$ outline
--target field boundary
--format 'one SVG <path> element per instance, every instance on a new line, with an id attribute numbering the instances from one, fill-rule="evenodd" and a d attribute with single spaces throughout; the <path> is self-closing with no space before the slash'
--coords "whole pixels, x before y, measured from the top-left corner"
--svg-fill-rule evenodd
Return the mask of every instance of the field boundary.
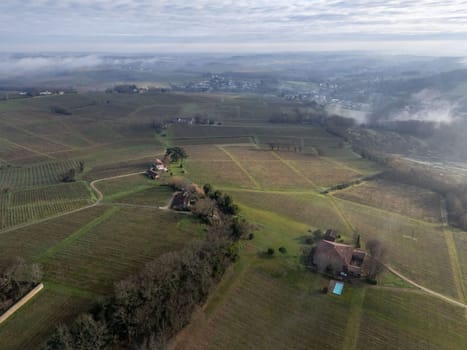
<path id="1" fill-rule="evenodd" d="M 364 301 L 366 292 L 366 288 L 354 288 L 353 290 L 352 297 L 350 303 L 350 308 L 344 335 L 343 350 L 358 350 L 358 343 L 360 332 L 360 326 L 361 320 L 362 308 Z"/>
<path id="2" fill-rule="evenodd" d="M 17 143 L 10 140 L 6 138 L 0 137 L 0 140 L 2 140 L 4 141 L 20 148 L 22 148 L 34 154 L 38 154 L 39 155 L 44 156 L 51 159 L 56 160 L 56 158 L 47 153 L 40 152 L 28 147 Z"/>
<path id="3" fill-rule="evenodd" d="M 256 188 L 261 189 L 261 187 L 259 183 L 257 181 L 242 165 L 232 154 L 223 147 L 219 145 L 216 146 L 216 147 L 226 154 L 239 168 L 239 169 L 243 171 L 244 173 L 249 179 L 256 187 Z"/>
<path id="4" fill-rule="evenodd" d="M 0 316 L 0 325 L 4 322 L 29 301 L 43 289 L 44 287 L 43 283 L 41 283 L 38 285 L 23 297 L 16 303 L 8 309 L 5 313 Z"/>
<path id="5" fill-rule="evenodd" d="M 286 166 L 303 179 L 314 187 L 315 189 L 318 188 L 316 184 L 293 165 L 288 161 L 287 161 L 274 151 L 272 151 L 271 154 Z"/>
<path id="6" fill-rule="evenodd" d="M 429 226 L 433 228 L 439 228 L 441 223 L 434 223 L 426 221 L 395 212 L 390 210 L 384 209 L 378 207 L 366 205 L 358 202 L 347 199 L 342 198 L 335 196 L 330 192 L 327 197 L 332 198 L 337 202 L 335 203 L 342 202 L 346 202 L 363 209 L 372 210 L 379 212 L 382 214 L 388 214 L 396 216 L 419 224 Z"/>
<path id="7" fill-rule="evenodd" d="M 89 222 L 80 229 L 74 232 L 58 243 L 47 250 L 37 258 L 38 261 L 42 261 L 50 257 L 63 248 L 69 245 L 87 233 L 92 229 L 107 220 L 115 214 L 118 210 L 120 209 L 116 207 L 112 207 L 101 215 Z"/>

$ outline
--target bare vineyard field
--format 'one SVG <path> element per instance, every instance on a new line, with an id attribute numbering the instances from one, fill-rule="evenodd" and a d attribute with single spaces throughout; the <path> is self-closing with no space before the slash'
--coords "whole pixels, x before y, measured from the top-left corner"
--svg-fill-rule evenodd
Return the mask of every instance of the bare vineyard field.
<path id="1" fill-rule="evenodd" d="M 157 186 L 157 182 L 148 178 L 142 173 L 136 173 L 135 175 L 122 177 L 122 178 L 111 179 L 96 183 L 96 187 L 104 194 L 104 198 L 106 201 L 115 198 L 121 197 L 131 193 L 136 192 L 156 186 Z"/>
<path id="2" fill-rule="evenodd" d="M 28 204 L 39 205 L 45 202 L 62 202 L 78 200 L 90 200 L 91 192 L 85 182 L 78 182 L 68 183 L 32 189 L 17 191 L 11 193 L 11 205 L 12 207 L 28 205 Z"/>
<path id="3" fill-rule="evenodd" d="M 14 257 L 19 255 L 28 261 L 32 261 L 40 256 L 40 254 L 54 246 L 74 232 L 79 230 L 80 228 L 103 214 L 107 208 L 103 207 L 95 207 L 40 223 L 17 229 L 0 235 L 0 248 L 3 256 L 9 257 Z"/>
<path id="4" fill-rule="evenodd" d="M 364 184 L 340 191 L 336 192 L 334 195 L 340 198 L 375 207 L 396 212 L 400 214 L 409 216 L 429 222 L 440 222 L 440 196 L 433 192 L 418 187 L 391 182 L 383 180 L 365 182 Z"/>
<path id="5" fill-rule="evenodd" d="M 154 156 L 148 156 L 135 160 L 121 163 L 117 163 L 106 165 L 96 166 L 86 171 L 83 177 L 85 180 L 90 181 L 116 176 L 132 173 L 142 172 L 146 170 L 150 164 L 154 162 Z"/>
<path id="6" fill-rule="evenodd" d="M 333 228 L 338 230 L 343 233 L 347 233 L 349 229 L 343 221 L 339 217 L 330 202 L 327 198 L 315 195 L 278 193 L 268 193 L 239 191 L 232 190 L 228 193 L 231 193 L 234 199 L 243 205 L 268 211 L 310 226 L 316 229 L 322 229 Z"/>
<path id="7" fill-rule="evenodd" d="M 120 141 L 113 143 L 99 146 L 89 149 L 83 149 L 56 155 L 54 156 L 66 159 L 77 159 L 84 162 L 86 172 L 91 171 L 94 169 L 99 169 L 103 170 L 121 165 L 123 168 L 136 162 L 140 163 L 153 160 L 154 157 L 163 154 L 165 150 L 163 146 L 153 138 L 152 140 L 136 141 L 132 140 Z M 146 164 L 142 170 L 146 170 Z"/>
<path id="8" fill-rule="evenodd" d="M 335 349 L 342 348 L 344 338 L 342 330 L 346 327 L 348 307 L 342 299 L 332 298 L 302 289 L 289 286 L 284 281 L 256 271 L 248 271 L 239 285 L 226 295 L 223 303 L 214 313 L 210 319 L 206 321 L 194 336 L 198 341 L 189 340 L 190 348 L 197 349 L 293 349 L 310 349 L 311 344 L 317 348 L 330 348 Z M 181 344 L 177 349 L 184 349 L 186 344 Z M 316 283 L 313 289 L 317 288 Z"/>
<path id="9" fill-rule="evenodd" d="M 362 177 L 361 174 L 353 170 L 319 157 L 315 157 L 305 161 L 291 161 L 294 167 L 298 169 L 305 176 L 311 181 L 319 186 L 324 187 L 335 185 L 340 183 L 352 181 Z"/>
<path id="10" fill-rule="evenodd" d="M 114 198 L 115 202 L 128 204 L 135 205 L 142 205 L 158 207 L 162 207 L 167 205 L 172 197 L 173 191 L 170 187 L 162 185 L 158 185 L 132 193 L 128 195 L 123 196 Z"/>
<path id="11" fill-rule="evenodd" d="M 462 276 L 464 289 L 465 294 L 467 291 L 467 235 L 462 231 L 455 231 L 453 233 L 457 254 L 459 260 L 459 264 Z M 467 295 L 463 296 L 467 298 Z"/>
<path id="12" fill-rule="evenodd" d="M 255 161 L 242 163 L 242 165 L 249 174 L 265 189 L 279 189 L 283 190 L 290 189 L 303 189 L 308 190 L 314 187 L 303 175 L 298 174 L 285 163 L 279 160 L 273 161 Z"/>
<path id="13" fill-rule="evenodd" d="M 247 164 L 252 162 L 261 161 L 277 161 L 278 159 L 273 155 L 271 151 L 259 149 L 254 147 L 254 145 L 246 145 L 244 146 L 226 146 L 225 149 L 235 157 L 239 162 Z"/>
<path id="14" fill-rule="evenodd" d="M 92 304 L 92 300 L 76 295 L 68 295 L 50 288 L 46 284 L 46 288 L 42 291 L 24 307 L 20 310 L 4 324 L 0 325 L 0 331 L 2 338 L 0 345 L 0 350 L 21 349 L 38 349 L 50 332 L 50 324 L 55 325 L 68 322 L 74 318 L 76 314 L 83 310 L 87 310 Z"/>
<path id="15" fill-rule="evenodd" d="M 62 175 L 72 168 L 78 168 L 78 162 L 70 159 L 69 161 L 45 163 L 31 166 L 19 166 L 13 167 L 3 166 L 0 170 L 0 188 L 8 188 L 11 190 L 16 190 L 29 187 L 38 186 L 51 185 L 60 183 Z"/>
<path id="16" fill-rule="evenodd" d="M 8 228 L 13 226 L 31 221 L 41 219 L 53 215 L 74 210 L 93 203 L 93 196 L 90 190 L 84 182 L 75 182 L 77 183 L 64 184 L 38 188 L 36 189 L 27 189 L 0 194 L 0 229 Z"/>
<path id="17" fill-rule="evenodd" d="M 0 125 L 0 137 L 14 142 L 35 150 L 36 151 L 47 153 L 62 150 L 69 147 L 55 142 L 45 137 L 40 137 L 22 130 L 18 128 L 7 125 Z"/>
<path id="18" fill-rule="evenodd" d="M 188 177 L 193 181 L 200 184 L 210 183 L 210 184 L 218 186 L 247 187 L 251 188 L 256 186 L 247 175 L 238 166 L 234 161 L 193 161 L 189 159 L 186 166 L 188 170 Z"/>
<path id="19" fill-rule="evenodd" d="M 191 145 L 186 147 L 187 152 L 189 157 L 188 160 L 191 161 L 230 161 L 231 159 L 220 149 L 214 145 Z"/>
<path id="20" fill-rule="evenodd" d="M 371 348 L 382 348 L 392 350 L 400 349 L 421 350 L 450 349 L 464 349 L 467 342 L 467 325 L 462 310 L 438 300 L 434 300 L 428 296 L 407 292 L 387 291 L 375 289 L 369 289 L 366 293 L 360 327 L 360 334 L 358 340 L 358 348 L 364 349 Z"/>
<path id="21" fill-rule="evenodd" d="M 178 125 L 176 124 L 170 127 L 171 136 L 175 139 L 184 138 L 219 138 L 226 137 L 230 138 L 235 137 L 247 137 L 252 135 L 248 128 L 242 127 L 211 126 L 193 125 L 185 126 L 187 125 Z"/>
<path id="22" fill-rule="evenodd" d="M 26 149 L 20 146 L 6 141 L 0 138 L 0 157 L 7 166 L 8 163 L 15 164 L 19 164 L 32 162 L 43 161 L 50 159 L 46 156 L 42 154 L 35 153 L 31 150 Z"/>
<path id="23" fill-rule="evenodd" d="M 199 145 L 207 145 L 230 144 L 245 144 L 251 142 L 251 136 L 220 136 L 218 137 L 198 137 L 176 138 L 171 138 L 171 144 L 174 145 L 184 146 Z"/>
<path id="24" fill-rule="evenodd" d="M 110 208 L 99 218 L 72 234 L 73 239 L 66 240 L 45 252 L 39 259 L 44 267 L 46 280 L 65 285 L 98 293 L 108 292 L 114 282 L 122 279 L 133 271 L 138 270 L 145 263 L 163 253 L 182 248 L 185 243 L 196 236 L 196 225 L 190 225 L 190 218 L 181 218 L 175 214 L 157 209 L 131 208 Z M 179 219 L 188 221 L 186 225 L 179 225 Z M 198 229 L 203 230 L 201 224 Z"/>

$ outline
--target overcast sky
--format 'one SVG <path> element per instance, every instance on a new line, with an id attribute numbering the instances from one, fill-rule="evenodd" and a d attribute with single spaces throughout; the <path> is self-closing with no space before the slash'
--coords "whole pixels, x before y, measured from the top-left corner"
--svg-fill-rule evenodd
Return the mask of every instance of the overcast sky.
<path id="1" fill-rule="evenodd" d="M 226 52 L 337 50 L 389 51 L 398 53 L 467 56 L 467 1 L 431 1 L 427 0 L 407 1 L 387 1 L 261 0 L 250 1 L 238 0 L 158 0 L 0 0 L 0 52 L 44 51 L 157 52 L 209 51 Z"/>

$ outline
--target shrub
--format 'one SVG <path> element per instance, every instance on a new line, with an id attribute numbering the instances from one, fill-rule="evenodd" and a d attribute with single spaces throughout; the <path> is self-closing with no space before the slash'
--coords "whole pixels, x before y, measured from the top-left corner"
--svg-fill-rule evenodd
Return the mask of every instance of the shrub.
<path id="1" fill-rule="evenodd" d="M 287 249 L 285 247 L 281 246 L 278 250 L 281 254 L 285 254 L 287 251 Z"/>
<path id="2" fill-rule="evenodd" d="M 268 248 L 266 253 L 268 254 L 266 255 L 273 256 L 275 251 L 274 250 L 273 248 Z"/>
<path id="3" fill-rule="evenodd" d="M 249 233 L 248 236 L 248 240 L 253 240 L 254 238 L 254 234 L 253 233 Z"/>

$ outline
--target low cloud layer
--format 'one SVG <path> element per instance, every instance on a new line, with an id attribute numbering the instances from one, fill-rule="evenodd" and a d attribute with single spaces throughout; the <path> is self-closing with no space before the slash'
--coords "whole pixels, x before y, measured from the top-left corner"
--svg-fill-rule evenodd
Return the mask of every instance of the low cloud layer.
<path id="1" fill-rule="evenodd" d="M 438 124 L 450 124 L 458 119 L 457 109 L 459 107 L 457 102 L 449 100 L 438 91 L 429 89 L 424 89 L 412 94 L 407 99 L 401 100 L 397 100 L 386 103 L 387 98 L 383 98 L 382 101 L 375 101 L 373 104 L 373 109 L 366 119 L 367 123 L 375 123 L 377 124 L 398 121 L 421 121 L 432 122 Z"/>
<path id="2" fill-rule="evenodd" d="M 457 103 L 445 99 L 439 92 L 426 89 L 412 95 L 408 107 L 400 111 L 393 113 L 389 116 L 389 119 L 399 121 L 414 120 L 449 124 L 456 120 L 456 108 L 458 107 Z"/>
<path id="3" fill-rule="evenodd" d="M 160 58 L 153 56 L 144 56 L 140 57 L 134 56 L 121 57 L 95 54 L 64 54 L 42 55 L 16 55 L 6 54 L 0 56 L 0 78 L 9 78 L 23 76 L 31 76 L 51 73 L 55 73 L 73 71 L 101 67 L 110 68 L 118 66 L 135 64 L 142 65 L 154 65 Z"/>
<path id="4" fill-rule="evenodd" d="M 190 2 L 183 0 L 99 0 L 63 0 L 59 1 L 39 0 L 3 0 L 0 4 L 0 49 L 13 51 L 24 50 L 62 50 L 144 51 L 159 49 L 172 51 L 240 48 L 244 45 L 254 50 L 256 44 L 261 43 L 260 47 L 288 50 L 311 49 L 306 43 L 312 43 L 322 50 L 328 48 L 333 50 L 340 46 L 344 49 L 377 49 L 384 48 L 381 42 L 388 43 L 389 47 L 399 47 L 391 44 L 415 41 L 416 45 L 406 46 L 405 51 L 418 50 L 424 45 L 434 54 L 442 54 L 447 52 L 435 49 L 444 42 L 467 42 L 467 2 L 459 0 L 444 2 L 427 0 L 411 1 L 390 1 L 368 0 L 342 1 L 274 0 L 240 1 L 220 0 L 194 0 Z M 443 45 L 443 49 L 460 50 L 462 45 Z"/>
<path id="5" fill-rule="evenodd" d="M 0 75 L 6 77 L 27 74 L 32 74 L 40 72 L 45 72 L 62 71 L 80 69 L 97 66 L 103 63 L 103 59 L 95 55 L 87 55 L 85 56 L 32 56 L 22 57 L 6 56 L 0 57 Z"/>

